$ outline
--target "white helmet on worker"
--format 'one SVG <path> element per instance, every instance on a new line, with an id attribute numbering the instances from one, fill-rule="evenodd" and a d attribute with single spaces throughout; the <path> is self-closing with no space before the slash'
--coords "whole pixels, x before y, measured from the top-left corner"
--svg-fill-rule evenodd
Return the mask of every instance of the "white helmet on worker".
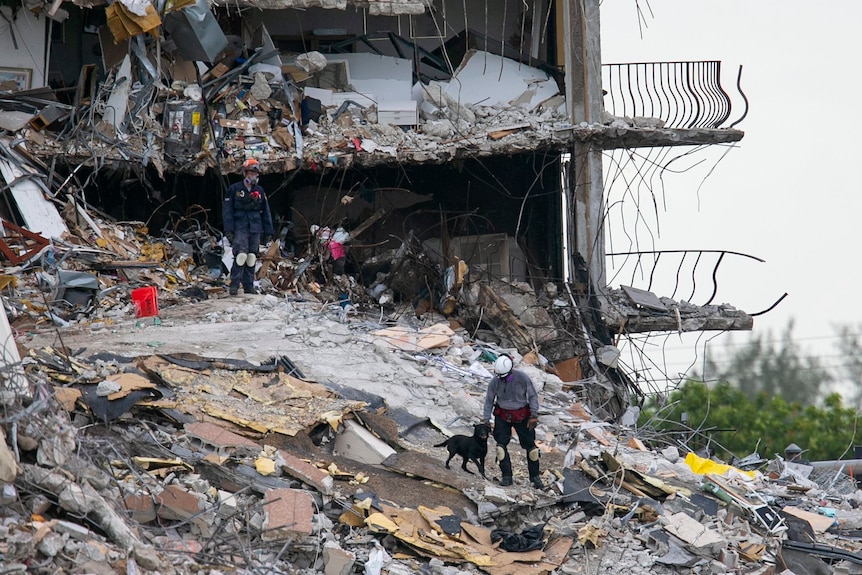
<path id="1" fill-rule="evenodd" d="M 500 355 L 495 361 L 493 369 L 496 375 L 502 377 L 508 375 L 512 370 L 513 366 L 513 362 L 511 357 L 507 355 Z"/>

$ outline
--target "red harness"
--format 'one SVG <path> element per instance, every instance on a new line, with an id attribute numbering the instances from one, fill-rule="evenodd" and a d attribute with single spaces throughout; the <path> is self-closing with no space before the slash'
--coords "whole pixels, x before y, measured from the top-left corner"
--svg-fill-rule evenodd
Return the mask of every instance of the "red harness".
<path id="1" fill-rule="evenodd" d="M 495 405 L 493 410 L 493 414 L 503 420 L 504 422 L 512 424 L 520 423 L 526 420 L 530 414 L 530 408 L 528 405 L 514 410 L 507 410 Z"/>

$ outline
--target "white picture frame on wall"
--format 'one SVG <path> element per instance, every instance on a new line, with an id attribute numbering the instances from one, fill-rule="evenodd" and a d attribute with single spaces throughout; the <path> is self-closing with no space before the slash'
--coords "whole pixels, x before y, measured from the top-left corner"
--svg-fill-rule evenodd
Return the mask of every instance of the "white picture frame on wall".
<path id="1" fill-rule="evenodd" d="M 0 67 L 0 85 L 4 86 L 9 82 L 14 82 L 14 91 L 30 90 L 32 81 L 32 69 L 27 68 L 7 67 Z M 9 88 L 0 88 L 1 91 Z"/>

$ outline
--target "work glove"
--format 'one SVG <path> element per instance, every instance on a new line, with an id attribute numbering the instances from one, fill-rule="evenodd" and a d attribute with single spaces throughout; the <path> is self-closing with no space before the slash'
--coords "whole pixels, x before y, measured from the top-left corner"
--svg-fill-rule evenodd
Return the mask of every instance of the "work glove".
<path id="1" fill-rule="evenodd" d="M 531 431 L 535 429 L 537 425 L 538 422 L 536 417 L 531 416 L 527 421 L 527 429 Z"/>
<path id="2" fill-rule="evenodd" d="M 227 241 L 232 244 L 234 239 L 234 233 L 231 231 L 225 233 L 225 237 L 229 240 Z"/>

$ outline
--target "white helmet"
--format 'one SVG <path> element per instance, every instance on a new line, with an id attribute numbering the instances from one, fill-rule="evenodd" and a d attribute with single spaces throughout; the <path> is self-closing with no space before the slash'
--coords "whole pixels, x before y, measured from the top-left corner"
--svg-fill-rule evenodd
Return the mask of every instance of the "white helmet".
<path id="1" fill-rule="evenodd" d="M 513 366 L 513 362 L 511 358 L 507 355 L 500 355 L 496 360 L 493 367 L 495 374 L 502 377 L 508 375 L 512 370 Z"/>

